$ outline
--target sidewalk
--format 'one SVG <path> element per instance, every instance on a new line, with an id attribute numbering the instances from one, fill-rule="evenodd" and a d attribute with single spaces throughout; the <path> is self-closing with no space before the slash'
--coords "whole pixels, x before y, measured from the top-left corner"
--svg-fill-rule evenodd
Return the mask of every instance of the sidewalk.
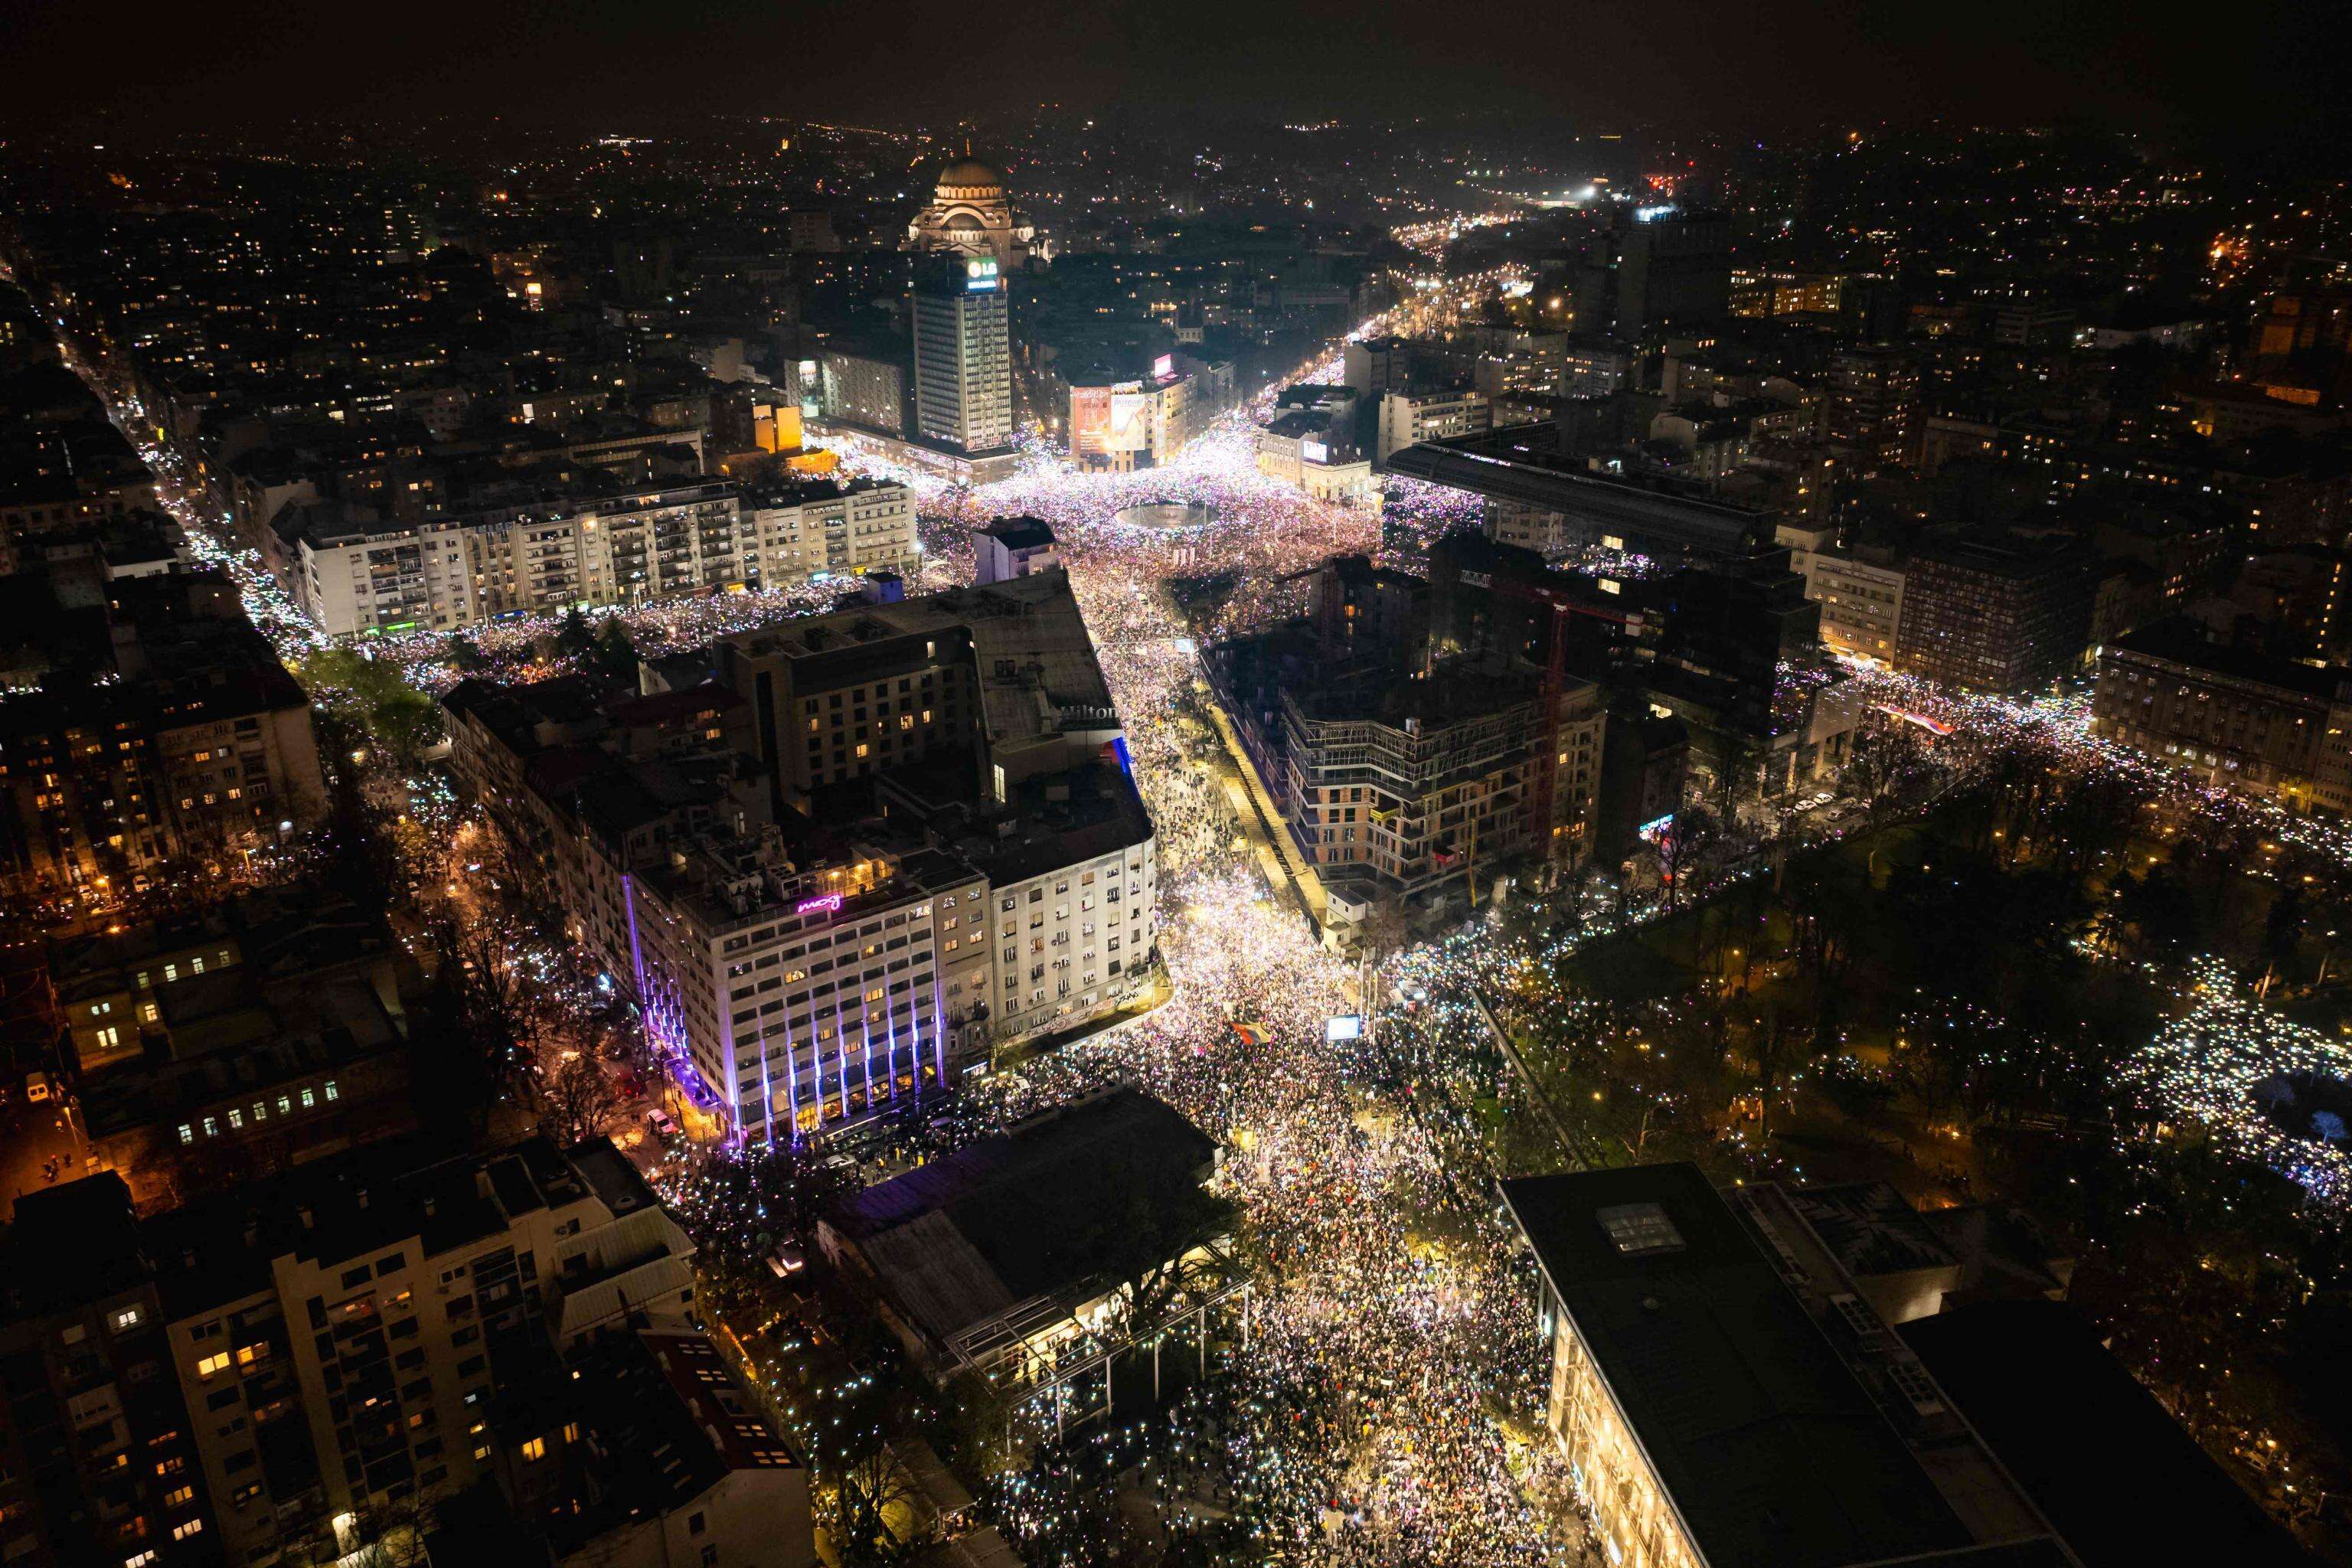
<path id="1" fill-rule="evenodd" d="M 1238 739 L 1224 711 L 1213 700 L 1206 704 L 1227 753 L 1238 769 L 1239 780 L 1228 779 L 1223 782 L 1240 821 L 1271 887 L 1278 889 L 1286 884 L 1302 910 L 1319 931 L 1325 922 L 1328 899 L 1317 873 L 1299 853 L 1267 788 Z"/>
<path id="2" fill-rule="evenodd" d="M 1000 1072 L 1034 1058 L 1060 1050 L 1077 1042 L 1100 1034 L 1115 1031 L 1142 1020 L 1173 997 L 1173 985 L 1163 963 L 1154 963 L 1152 987 L 1147 995 L 1118 1010 L 1057 1031 L 1031 1036 L 998 1047 L 991 1071 Z"/>

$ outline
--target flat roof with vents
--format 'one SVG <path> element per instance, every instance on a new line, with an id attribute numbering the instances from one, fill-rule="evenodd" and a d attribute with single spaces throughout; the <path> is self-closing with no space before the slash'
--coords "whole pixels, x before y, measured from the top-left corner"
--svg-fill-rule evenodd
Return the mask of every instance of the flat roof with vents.
<path id="1" fill-rule="evenodd" d="M 1653 1202 L 1615 1205 L 1596 1211 L 1595 1217 L 1619 1253 L 1634 1256 L 1682 1250 L 1685 1243 L 1661 1206 Z"/>
<path id="2" fill-rule="evenodd" d="M 1734 1210 L 1694 1165 L 1673 1163 L 1503 1181 L 1500 1193 L 1531 1246 L 1571 1329 L 1582 1342 L 1709 1568 L 1832 1568 L 1960 1552 L 1973 1545 L 1971 1533 Z"/>

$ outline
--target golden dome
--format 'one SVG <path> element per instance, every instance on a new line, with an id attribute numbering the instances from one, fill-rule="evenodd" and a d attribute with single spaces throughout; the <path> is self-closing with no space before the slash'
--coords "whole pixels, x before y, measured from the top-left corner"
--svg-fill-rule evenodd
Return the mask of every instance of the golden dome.
<path id="1" fill-rule="evenodd" d="M 950 162 L 941 170 L 937 183 L 940 195 L 944 199 L 951 193 L 968 197 L 984 192 L 990 195 L 1002 195 L 1004 184 L 1004 174 L 988 163 L 968 154 Z"/>

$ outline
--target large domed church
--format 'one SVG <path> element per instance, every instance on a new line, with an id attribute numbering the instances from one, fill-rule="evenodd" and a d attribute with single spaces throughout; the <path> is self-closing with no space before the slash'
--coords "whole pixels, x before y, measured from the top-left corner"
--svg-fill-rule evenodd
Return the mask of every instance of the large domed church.
<path id="1" fill-rule="evenodd" d="M 1033 226 L 1019 222 L 1007 196 L 1003 172 L 972 155 L 968 142 L 962 155 L 949 161 L 939 174 L 932 203 L 921 210 L 908 227 L 905 248 L 919 251 L 950 251 L 969 256 L 993 258 L 1003 271 L 1016 270 L 1027 262 L 1035 231 Z"/>

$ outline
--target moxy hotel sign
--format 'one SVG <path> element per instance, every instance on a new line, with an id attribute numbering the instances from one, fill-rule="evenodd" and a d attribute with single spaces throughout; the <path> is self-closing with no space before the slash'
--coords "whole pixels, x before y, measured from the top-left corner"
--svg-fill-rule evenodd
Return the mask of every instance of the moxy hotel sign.
<path id="1" fill-rule="evenodd" d="M 840 911 L 844 902 L 844 895 L 838 892 L 832 892 L 803 900 L 795 904 L 795 915 L 803 916 L 818 913 L 832 913 Z"/>

